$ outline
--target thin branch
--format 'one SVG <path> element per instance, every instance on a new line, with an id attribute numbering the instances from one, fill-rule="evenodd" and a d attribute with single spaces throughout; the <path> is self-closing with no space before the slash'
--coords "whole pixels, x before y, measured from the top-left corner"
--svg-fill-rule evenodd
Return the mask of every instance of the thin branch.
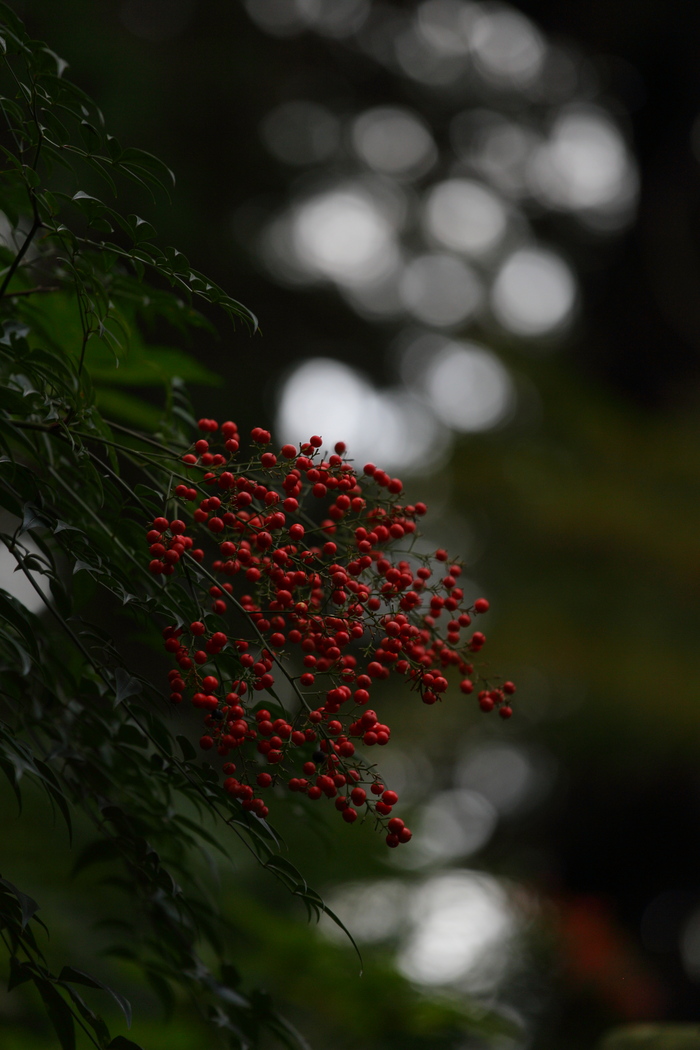
<path id="1" fill-rule="evenodd" d="M 32 241 L 35 235 L 42 225 L 40 218 L 35 217 L 31 227 L 15 258 L 10 266 L 0 287 L 0 300 L 4 295 L 8 285 L 18 268 Z"/>
<path id="2" fill-rule="evenodd" d="M 37 293 L 47 293 L 60 291 L 60 287 L 58 285 L 54 286 L 36 286 L 32 288 L 15 291 L 9 293 L 11 298 L 22 296 L 28 296 Z"/>

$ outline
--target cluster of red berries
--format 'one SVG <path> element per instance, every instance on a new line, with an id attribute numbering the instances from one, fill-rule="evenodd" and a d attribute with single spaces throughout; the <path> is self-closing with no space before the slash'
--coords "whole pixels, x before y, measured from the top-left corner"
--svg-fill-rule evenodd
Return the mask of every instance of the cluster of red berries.
<path id="1" fill-rule="evenodd" d="M 270 450 L 271 434 L 259 427 L 251 430 L 253 449 L 244 463 L 237 460 L 241 440 L 235 423 L 201 419 L 200 431 L 219 436 L 220 451 L 213 451 L 210 439 L 200 438 L 181 462 L 197 475 L 196 484 L 178 483 L 171 496 L 182 504 L 195 504 L 189 525 L 180 517 L 157 517 L 148 528 L 151 573 L 169 577 L 180 567 L 182 584 L 197 604 L 199 619 L 164 628 L 165 647 L 178 666 L 169 672 L 171 702 L 179 704 L 189 692 L 192 705 L 205 712 L 200 748 L 221 755 L 225 790 L 256 816 L 266 818 L 269 806 L 259 792 L 280 784 L 311 799 L 332 798 L 344 821 L 352 824 L 361 813 L 375 816 L 392 848 L 410 840 L 412 832 L 391 812 L 398 799 L 355 748 L 387 745 L 392 731 L 369 706 L 375 684 L 393 674 L 402 677 L 427 705 L 435 704 L 449 688 L 448 674 L 458 672 L 462 693 L 474 692 L 472 657 L 487 641 L 480 630 L 463 637 L 475 614 L 486 613 L 490 604 L 482 597 L 467 607 L 458 581 L 462 569 L 441 549 L 428 556 L 416 551 L 416 519 L 427 513 L 425 504 L 400 504 L 402 482 L 369 463 L 358 473 L 340 441 L 329 456 L 321 456 L 322 439 L 316 435 L 299 447 L 284 445 L 278 454 Z M 493 689 L 486 682 L 477 699 L 481 710 L 511 717 L 512 681 Z M 278 695 L 281 682 L 292 699 L 291 712 Z M 443 638 L 438 625 L 444 613 L 448 620 Z"/>

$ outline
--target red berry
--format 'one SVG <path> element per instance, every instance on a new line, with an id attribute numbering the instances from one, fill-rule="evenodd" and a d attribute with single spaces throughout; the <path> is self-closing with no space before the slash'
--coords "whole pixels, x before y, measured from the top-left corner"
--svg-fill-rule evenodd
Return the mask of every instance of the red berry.
<path id="1" fill-rule="evenodd" d="M 478 613 L 484 613 L 488 611 L 490 606 L 488 600 L 484 598 L 478 598 L 474 603 L 474 610 Z"/>

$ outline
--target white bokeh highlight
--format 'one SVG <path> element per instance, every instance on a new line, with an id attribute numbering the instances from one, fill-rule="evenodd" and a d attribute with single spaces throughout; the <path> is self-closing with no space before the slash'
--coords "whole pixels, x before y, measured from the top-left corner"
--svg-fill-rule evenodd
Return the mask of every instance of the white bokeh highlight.
<path id="1" fill-rule="evenodd" d="M 444 247 L 476 257 L 482 256 L 493 250 L 504 237 L 507 227 L 507 213 L 501 199 L 491 190 L 474 180 L 455 178 L 435 184 L 427 194 L 424 203 L 423 223 L 428 236 Z"/>
<path id="2" fill-rule="evenodd" d="M 361 465 L 370 458 L 386 470 L 421 471 L 440 459 L 449 445 L 449 434 L 418 399 L 402 389 L 379 391 L 370 380 L 351 367 L 333 359 L 318 357 L 303 362 L 283 381 L 279 392 L 275 431 L 280 443 L 306 441 L 312 433 L 320 433 L 327 448 L 342 439 L 347 444 L 349 454 Z"/>
<path id="3" fill-rule="evenodd" d="M 571 320 L 577 297 L 576 281 L 572 271 L 558 254 L 544 249 L 532 247 L 519 249 L 510 255 L 497 273 L 491 289 L 491 308 L 496 319 L 514 335 L 531 338 L 549 335 L 561 329 Z"/>
<path id="4" fill-rule="evenodd" d="M 553 124 L 549 138 L 535 151 L 529 168 L 529 181 L 533 194 L 549 207 L 573 211 L 594 224 L 615 226 L 626 220 L 635 206 L 638 192 L 638 178 L 636 168 L 620 132 L 604 111 L 596 107 L 565 109 Z"/>
<path id="5" fill-rule="evenodd" d="M 461 788 L 438 793 L 420 811 L 415 825 L 416 839 L 410 853 L 397 854 L 397 859 L 409 867 L 415 867 L 469 857 L 485 846 L 495 830 L 498 819 L 497 809 L 479 792 Z"/>
<path id="6" fill-rule="evenodd" d="M 422 323 L 436 327 L 452 327 L 463 323 L 475 313 L 483 299 L 483 288 L 480 278 L 470 266 L 455 256 L 447 253 L 434 252 L 418 256 L 406 265 L 400 280 L 400 296 L 406 311 Z"/>
<path id="7" fill-rule="evenodd" d="M 351 135 L 352 143 L 356 153 L 370 168 L 379 173 L 401 179 L 418 177 L 426 173 L 437 160 L 437 149 L 428 127 L 418 115 L 406 109 L 395 107 L 378 107 L 362 113 L 352 124 Z"/>
<path id="8" fill-rule="evenodd" d="M 425 395 L 436 416 L 447 426 L 462 433 L 490 430 L 503 421 L 511 412 L 515 401 L 513 385 L 508 372 L 493 353 L 473 343 L 450 343 L 439 350 L 426 367 L 424 375 Z"/>
<path id="9" fill-rule="evenodd" d="M 533 752 L 511 743 L 483 742 L 465 755 L 458 764 L 455 773 L 455 780 L 458 786 L 464 790 L 476 792 L 488 800 L 501 816 L 507 817 L 527 809 L 542 798 L 551 785 L 554 774 L 552 758 L 545 752 Z"/>
<path id="10" fill-rule="evenodd" d="M 459 871 L 437 875 L 426 881 L 413 899 L 410 913 L 412 929 L 397 957 L 397 968 L 409 979 L 426 986 L 457 985 L 481 992 L 491 991 L 497 985 L 507 965 L 508 947 L 517 930 L 516 920 L 503 887 L 494 877 L 471 871 Z"/>
<path id="11" fill-rule="evenodd" d="M 405 340 L 400 352 L 400 369 L 405 382 L 418 396 L 423 398 L 439 421 L 452 430 L 463 433 L 486 431 L 504 423 L 512 414 L 516 405 L 516 393 L 510 374 L 495 354 L 483 346 L 469 341 L 451 340 L 433 333 L 422 333 Z"/>
<path id="12" fill-rule="evenodd" d="M 498 86 L 521 90 L 531 84 L 537 77 L 542 69 L 546 53 L 546 48 L 543 38 L 532 22 L 520 13 L 503 5 L 485 5 L 480 16 L 475 23 L 471 37 L 471 45 L 476 67 L 485 79 Z"/>
<path id="13" fill-rule="evenodd" d="M 352 187 L 328 190 L 300 204 L 295 210 L 291 220 L 291 240 L 295 254 L 300 263 L 312 273 L 349 285 L 366 283 L 388 273 L 395 266 L 398 254 L 393 227 L 384 211 L 370 195 Z"/>
<path id="14" fill-rule="evenodd" d="M 329 899 L 329 905 L 351 931 L 358 942 L 373 944 L 393 941 L 396 945 L 396 968 L 417 985 L 449 992 L 460 991 L 482 995 L 496 992 L 507 973 L 514 957 L 523 923 L 521 915 L 511 901 L 508 886 L 489 874 L 466 869 L 437 873 L 417 881 L 391 879 L 347 883 L 336 888 Z M 331 940 L 341 943 L 345 936 L 331 921 L 323 916 L 320 930 Z"/>
<path id="15" fill-rule="evenodd" d="M 437 56 L 444 58 L 458 58 L 463 60 L 469 55 L 472 30 L 479 15 L 479 8 L 476 4 L 457 0 L 425 0 L 417 7 L 416 18 L 418 34 Z"/>

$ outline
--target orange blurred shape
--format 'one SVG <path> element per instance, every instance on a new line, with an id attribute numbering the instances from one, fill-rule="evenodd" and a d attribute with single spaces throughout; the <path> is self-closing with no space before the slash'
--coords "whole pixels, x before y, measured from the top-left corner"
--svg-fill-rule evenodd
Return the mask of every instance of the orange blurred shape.
<path id="1" fill-rule="evenodd" d="M 663 1016 L 667 1000 L 665 989 L 659 978 L 649 967 L 631 938 L 618 923 L 606 902 L 596 897 L 587 895 L 557 900 L 559 933 L 566 967 L 574 982 L 583 983 L 594 989 L 600 998 L 625 1020 L 653 1020 Z"/>

